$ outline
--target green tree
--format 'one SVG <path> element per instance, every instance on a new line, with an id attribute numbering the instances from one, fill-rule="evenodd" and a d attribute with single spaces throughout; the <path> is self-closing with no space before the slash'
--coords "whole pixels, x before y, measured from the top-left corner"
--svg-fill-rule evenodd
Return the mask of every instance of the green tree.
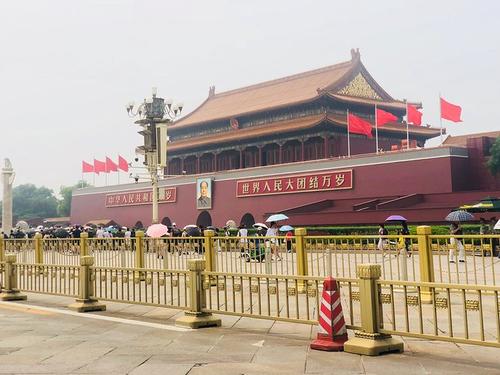
<path id="1" fill-rule="evenodd" d="M 500 171 L 500 136 L 498 137 L 497 137 L 494 143 L 490 149 L 490 156 L 487 162 L 488 169 L 489 169 L 493 176 L 496 176 Z"/>
<path id="2" fill-rule="evenodd" d="M 37 187 L 33 184 L 24 184 L 13 188 L 13 215 L 16 220 L 29 220 L 35 218 L 39 218 L 54 217 L 57 213 L 58 201 L 52 190 L 45 187 Z"/>
<path id="3" fill-rule="evenodd" d="M 69 216 L 71 207 L 72 193 L 73 191 L 79 188 L 91 186 L 90 184 L 85 181 L 79 181 L 78 183 L 72 186 L 61 186 L 59 194 L 60 194 L 61 198 L 58 203 L 57 211 L 59 216 Z"/>

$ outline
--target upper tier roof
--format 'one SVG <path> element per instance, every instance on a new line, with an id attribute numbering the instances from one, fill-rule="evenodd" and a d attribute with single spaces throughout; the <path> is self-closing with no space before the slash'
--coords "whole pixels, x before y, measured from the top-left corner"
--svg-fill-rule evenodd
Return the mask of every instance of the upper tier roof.
<path id="1" fill-rule="evenodd" d="M 212 90 L 207 99 L 196 109 L 171 125 L 174 128 L 198 124 L 221 119 L 228 119 L 234 117 L 312 100 L 322 95 L 329 95 L 334 94 L 339 99 L 343 98 L 365 102 L 375 101 L 390 108 L 404 108 L 404 102 L 396 101 L 379 86 L 367 71 L 361 62 L 359 52 L 351 50 L 352 57 L 349 61 L 253 85 L 238 89 L 215 94 Z"/>

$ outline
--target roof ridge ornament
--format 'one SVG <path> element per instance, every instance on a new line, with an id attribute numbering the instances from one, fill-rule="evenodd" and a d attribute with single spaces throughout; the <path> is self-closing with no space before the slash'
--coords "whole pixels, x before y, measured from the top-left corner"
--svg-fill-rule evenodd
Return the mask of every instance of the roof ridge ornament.
<path id="1" fill-rule="evenodd" d="M 359 48 L 354 49 L 353 47 L 350 51 L 351 53 L 351 61 L 360 60 L 360 55 Z"/>
<path id="2" fill-rule="evenodd" d="M 215 96 L 215 85 L 211 85 L 210 87 L 209 85 L 209 92 L 208 96 L 209 98 Z"/>

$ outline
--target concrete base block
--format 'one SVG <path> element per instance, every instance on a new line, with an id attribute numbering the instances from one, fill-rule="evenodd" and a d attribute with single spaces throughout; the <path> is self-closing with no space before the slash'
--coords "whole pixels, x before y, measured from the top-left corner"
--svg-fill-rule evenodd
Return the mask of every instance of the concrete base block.
<path id="1" fill-rule="evenodd" d="M 210 313 L 201 313 L 185 312 L 185 316 L 176 319 L 175 324 L 178 326 L 194 329 L 209 327 L 221 327 L 221 319 L 215 317 Z"/>
<path id="2" fill-rule="evenodd" d="M 12 301 L 27 300 L 27 296 L 18 292 L 19 291 L 2 291 L 4 292 L 0 293 L 0 300 L 3 301 Z"/>
<path id="3" fill-rule="evenodd" d="M 83 300 L 77 299 L 75 303 L 69 305 L 68 308 L 71 310 L 78 312 L 104 311 L 106 310 L 106 305 L 99 303 L 99 301 L 94 299 Z"/>
<path id="4" fill-rule="evenodd" d="M 403 342 L 389 335 L 379 334 L 372 334 L 356 331 L 355 333 L 355 337 L 348 340 L 344 345 L 344 351 L 355 354 L 374 356 L 380 355 L 386 353 L 402 353 L 404 350 L 404 346 Z"/>

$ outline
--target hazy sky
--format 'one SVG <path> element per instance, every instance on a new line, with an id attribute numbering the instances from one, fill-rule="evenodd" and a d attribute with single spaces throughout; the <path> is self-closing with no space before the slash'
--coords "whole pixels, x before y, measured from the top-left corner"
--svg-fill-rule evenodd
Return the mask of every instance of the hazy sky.
<path id="1" fill-rule="evenodd" d="M 499 1 L 309 1 L 125 1 L 86 1 L 0 0 L 0 103 L 1 115 L 0 158 L 9 157 L 17 173 L 16 184 L 31 182 L 58 190 L 60 185 L 71 185 L 81 178 L 81 161 L 119 155 L 133 157 L 135 148 L 141 141 L 137 128 L 126 114 L 125 104 L 131 100 L 140 101 L 151 93 L 151 86 L 158 86 L 159 95 L 184 102 L 186 114 L 207 97 L 209 85 L 214 84 L 218 92 L 348 60 L 353 47 L 360 48 L 362 61 L 377 81 L 395 98 L 422 101 L 424 106 L 424 122 L 438 126 L 438 91 L 450 101 L 462 105 L 464 124 L 447 124 L 448 132 L 455 135 L 500 129 L 498 118 L 500 71 L 500 50 Z M 116 175 L 108 179 L 116 183 Z"/>

